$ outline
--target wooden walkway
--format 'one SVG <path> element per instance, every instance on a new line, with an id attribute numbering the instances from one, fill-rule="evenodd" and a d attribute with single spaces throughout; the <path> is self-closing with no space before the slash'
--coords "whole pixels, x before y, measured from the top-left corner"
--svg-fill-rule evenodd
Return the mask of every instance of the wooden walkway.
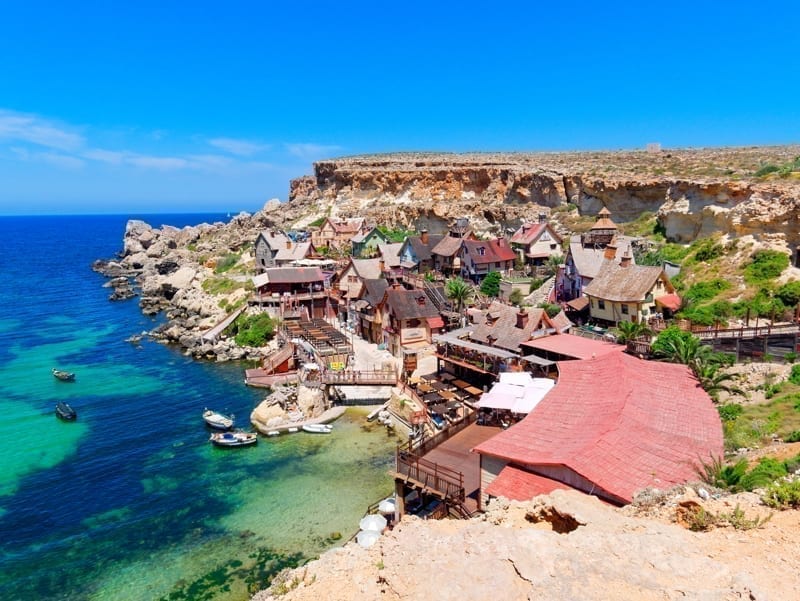
<path id="1" fill-rule="evenodd" d="M 298 372 L 294 371 L 275 374 L 261 368 L 245 369 L 245 384 L 249 386 L 260 388 L 270 388 L 280 384 L 293 384 L 299 381 Z"/>
<path id="2" fill-rule="evenodd" d="M 694 330 L 691 332 L 702 340 L 729 339 L 747 339 L 783 335 L 796 335 L 800 330 L 800 325 L 794 324 L 785 324 L 781 325 L 772 325 L 757 327 L 748 327 L 717 329 Z"/>
<path id="3" fill-rule="evenodd" d="M 466 505 L 472 511 L 477 509 L 477 497 L 480 486 L 480 458 L 478 454 L 472 453 L 471 449 L 502 431 L 501 427 L 483 426 L 472 424 L 427 453 L 422 457 L 427 461 L 440 465 L 463 474 L 465 494 L 467 498 Z"/>
<path id="4" fill-rule="evenodd" d="M 324 371 L 316 382 L 326 385 L 347 386 L 395 386 L 398 382 L 398 374 L 396 370 L 392 369 L 388 370 L 360 371 L 356 370 L 334 371 Z M 309 380 L 308 383 L 313 384 L 316 380 Z"/>
<path id="5" fill-rule="evenodd" d="M 235 321 L 235 319 L 247 308 L 246 305 L 237 309 L 224 318 L 220 323 L 210 329 L 202 335 L 202 340 L 209 342 L 215 341 L 224 330 Z"/>

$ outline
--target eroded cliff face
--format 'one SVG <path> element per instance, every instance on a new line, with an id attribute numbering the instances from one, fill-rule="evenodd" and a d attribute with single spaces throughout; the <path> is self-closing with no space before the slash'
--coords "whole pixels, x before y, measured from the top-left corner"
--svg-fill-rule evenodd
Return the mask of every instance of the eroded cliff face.
<path id="1" fill-rule="evenodd" d="M 794 178 L 762 180 L 751 175 L 764 163 L 780 163 L 800 154 L 800 146 L 739 149 L 691 150 L 657 152 L 502 154 L 415 154 L 377 155 L 316 162 L 314 174 L 291 182 L 290 201 L 292 215 L 366 216 L 381 224 L 442 230 L 453 219 L 467 215 L 478 229 L 494 233 L 571 202 L 582 215 L 594 215 L 605 205 L 617 222 L 631 221 L 646 211 L 656 213 L 670 240 L 686 242 L 718 231 L 733 237 L 748 235 L 777 238 L 792 249 L 799 244 L 798 221 L 800 214 L 800 181 Z"/>

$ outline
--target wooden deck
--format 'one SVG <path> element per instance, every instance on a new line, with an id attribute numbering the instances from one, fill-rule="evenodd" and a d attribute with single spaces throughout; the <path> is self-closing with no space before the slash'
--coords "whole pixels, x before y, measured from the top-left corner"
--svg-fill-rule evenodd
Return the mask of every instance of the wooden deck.
<path id="1" fill-rule="evenodd" d="M 464 480 L 464 486 L 468 508 L 473 511 L 477 508 L 477 492 L 480 486 L 480 459 L 478 454 L 469 452 L 471 449 L 502 431 L 501 427 L 481 426 L 472 424 L 424 455 L 424 459 L 463 474 Z"/>

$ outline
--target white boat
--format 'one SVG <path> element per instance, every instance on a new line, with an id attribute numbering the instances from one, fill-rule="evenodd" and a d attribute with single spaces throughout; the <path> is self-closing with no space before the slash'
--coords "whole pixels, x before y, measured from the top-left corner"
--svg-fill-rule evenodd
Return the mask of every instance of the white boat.
<path id="1" fill-rule="evenodd" d="M 227 447 L 249 446 L 257 443 L 257 433 L 239 431 L 233 432 L 220 432 L 212 433 L 210 437 L 210 442 L 216 446 Z"/>
<path id="2" fill-rule="evenodd" d="M 318 433 L 327 434 L 332 432 L 333 426 L 326 424 L 306 424 L 302 426 L 303 431 L 310 433 Z"/>
<path id="3" fill-rule="evenodd" d="M 272 437 L 278 436 L 280 435 L 280 431 L 276 430 L 271 430 L 267 432 L 267 436 Z"/>
<path id="4" fill-rule="evenodd" d="M 234 415 L 229 416 L 207 409 L 203 412 L 202 416 L 207 425 L 213 428 L 221 430 L 227 430 L 233 427 L 234 423 Z"/>

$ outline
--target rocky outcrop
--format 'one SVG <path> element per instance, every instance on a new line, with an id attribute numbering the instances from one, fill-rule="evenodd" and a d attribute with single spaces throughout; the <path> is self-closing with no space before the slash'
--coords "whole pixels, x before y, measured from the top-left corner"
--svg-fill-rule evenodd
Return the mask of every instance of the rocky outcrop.
<path id="1" fill-rule="evenodd" d="M 147 316 L 163 312 L 168 321 L 149 333 L 152 338 L 166 343 L 180 345 L 193 357 L 220 361 L 261 358 L 262 349 L 243 348 L 226 339 L 206 340 L 202 335 L 223 319 L 227 312 L 222 308 L 239 302 L 250 293 L 240 288 L 226 295 L 212 295 L 203 289 L 203 282 L 214 276 L 213 269 L 205 265 L 206 260 L 238 251 L 253 243 L 259 230 L 274 224 L 270 216 L 280 204 L 271 200 L 257 215 L 241 214 L 227 223 L 206 224 L 182 228 L 167 226 L 157 228 L 136 219 L 128 222 L 120 256 L 113 260 L 94 262 L 93 269 L 111 278 L 106 285 L 112 288 L 111 300 L 127 300 L 138 294 L 141 309 Z"/>
<path id="2" fill-rule="evenodd" d="M 656 213 L 669 238 L 683 243 L 716 231 L 734 237 L 745 235 L 778 234 L 792 248 L 799 244 L 800 182 L 794 178 L 763 180 L 752 175 L 763 163 L 781 163 L 800 154 L 800 146 L 729 149 L 707 149 L 643 152 L 504 154 L 410 154 L 376 155 L 316 162 L 314 175 L 292 181 L 286 219 L 303 215 L 366 216 L 377 223 L 442 231 L 454 218 L 468 216 L 477 230 L 498 233 L 570 203 L 583 215 L 594 215 L 605 205 L 619 222 L 633 220 L 645 211 Z"/>
<path id="3" fill-rule="evenodd" d="M 253 601 L 298 601 L 324 599 L 335 601 L 378 599 L 389 601 L 409 600 L 480 601 L 491 599 L 605 600 L 610 599 L 664 600 L 691 599 L 708 601 L 785 599 L 797 597 L 799 558 L 789 551 L 799 542 L 800 511 L 778 513 L 761 528 L 745 531 L 724 527 L 705 533 L 691 532 L 673 522 L 685 506 L 698 507 L 705 503 L 693 493 L 666 499 L 663 509 L 669 520 L 643 517 L 634 511 L 616 509 L 576 491 L 559 491 L 524 503 L 499 500 L 491 504 L 486 515 L 470 520 L 423 521 L 409 516 L 368 550 L 351 542 L 298 569 L 281 574 L 269 590 L 256 594 Z M 716 502 L 730 512 L 737 506 L 751 518 L 767 516 L 765 508 L 754 508 L 750 500 L 739 497 Z"/>

